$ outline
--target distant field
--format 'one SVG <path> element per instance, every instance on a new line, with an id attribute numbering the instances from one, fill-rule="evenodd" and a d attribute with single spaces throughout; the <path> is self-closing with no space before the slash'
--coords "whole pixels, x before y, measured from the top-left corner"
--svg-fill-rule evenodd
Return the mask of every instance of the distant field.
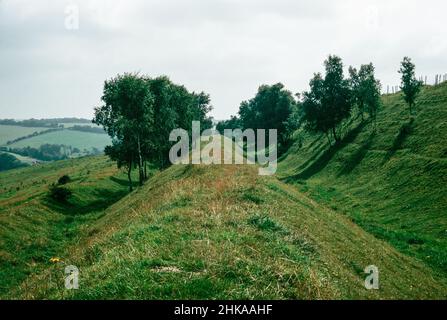
<path id="1" fill-rule="evenodd" d="M 44 144 L 60 144 L 69 145 L 82 151 L 83 149 L 91 150 L 92 148 L 96 148 L 102 151 L 107 144 L 110 144 L 111 141 L 108 135 L 102 134 L 68 130 L 61 130 L 63 131 L 52 132 L 37 136 L 14 143 L 8 146 L 14 148 L 21 148 L 29 146 L 36 148 Z"/>
<path id="2" fill-rule="evenodd" d="M 18 126 L 4 125 L 0 125 L 0 146 L 6 144 L 8 140 L 9 141 L 16 139 L 20 137 L 26 136 L 35 132 L 40 132 L 48 129 L 49 128 L 39 127 L 24 127 Z"/>
<path id="3" fill-rule="evenodd" d="M 89 123 L 81 122 L 79 123 L 59 123 L 60 125 L 64 125 L 64 128 L 69 128 L 75 126 L 75 125 L 82 126 L 99 127 L 99 126 L 93 123 Z"/>

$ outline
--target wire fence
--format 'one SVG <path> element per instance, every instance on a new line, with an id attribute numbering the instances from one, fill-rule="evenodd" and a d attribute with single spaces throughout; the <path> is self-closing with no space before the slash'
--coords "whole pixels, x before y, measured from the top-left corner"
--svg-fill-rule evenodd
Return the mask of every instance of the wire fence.
<path id="1" fill-rule="evenodd" d="M 447 81 L 447 73 L 445 74 L 437 74 L 432 78 L 427 77 L 429 76 L 420 76 L 419 79 L 424 85 L 437 85 Z M 401 90 L 399 85 L 387 85 L 386 88 L 385 93 L 388 94 L 392 94 L 400 92 Z M 434 81 L 429 81 L 432 80 Z"/>

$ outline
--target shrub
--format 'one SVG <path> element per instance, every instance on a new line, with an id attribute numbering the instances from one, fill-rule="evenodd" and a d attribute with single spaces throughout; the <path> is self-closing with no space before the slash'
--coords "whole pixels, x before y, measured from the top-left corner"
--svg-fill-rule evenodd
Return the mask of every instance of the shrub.
<path id="1" fill-rule="evenodd" d="M 244 192 L 242 196 L 243 200 L 248 201 L 250 201 L 256 204 L 261 204 L 263 201 L 263 199 L 259 197 L 259 196 L 254 193 L 256 192 L 254 189 L 250 188 Z"/>
<path id="2" fill-rule="evenodd" d="M 50 198 L 58 202 L 65 203 L 71 197 L 72 193 L 70 190 L 64 187 L 62 187 L 51 185 L 53 186 L 50 186 L 49 194 Z"/>
<path id="3" fill-rule="evenodd" d="M 285 233 L 285 229 L 273 219 L 266 215 L 263 215 L 257 214 L 250 217 L 248 222 L 252 225 L 263 231 L 271 231 L 275 232 L 280 231 L 284 231 Z"/>
<path id="4" fill-rule="evenodd" d="M 21 162 L 12 155 L 7 153 L 1 153 L 0 151 L 0 171 L 8 170 L 27 166 L 27 164 Z"/>
<path id="5" fill-rule="evenodd" d="M 62 176 L 58 179 L 58 183 L 59 185 L 63 185 L 71 181 L 71 179 L 68 175 L 64 175 Z"/>

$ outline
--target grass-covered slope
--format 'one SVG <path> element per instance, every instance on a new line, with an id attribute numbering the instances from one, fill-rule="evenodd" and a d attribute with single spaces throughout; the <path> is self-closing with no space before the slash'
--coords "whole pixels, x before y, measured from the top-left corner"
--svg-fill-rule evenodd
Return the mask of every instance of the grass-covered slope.
<path id="1" fill-rule="evenodd" d="M 88 157 L 0 173 L 0 298 L 61 298 L 128 298 L 147 299 L 170 298 L 297 298 L 302 299 L 325 298 L 447 298 L 446 276 L 447 220 L 446 186 L 447 172 L 446 153 L 447 85 L 423 88 L 413 121 L 409 120 L 408 110 L 398 95 L 384 96 L 383 107 L 379 114 L 377 131 L 374 135 L 369 124 L 352 123 L 341 143 L 329 149 L 324 138 L 297 131 L 297 141 L 282 159 L 277 176 L 262 177 L 255 166 L 173 166 L 155 175 L 142 187 L 129 194 L 125 175 L 104 157 Z M 66 173 L 73 178 L 67 185 L 74 195 L 69 204 L 59 205 L 47 198 L 48 186 Z M 377 265 L 380 273 L 380 290 L 365 290 L 363 269 L 369 265 Z M 64 267 L 72 264 L 80 269 L 80 289 L 67 291 L 64 286 Z M 58 257 L 60 262 L 50 262 L 51 257 Z"/>
<path id="2" fill-rule="evenodd" d="M 178 298 L 302 298 L 446 298 L 447 287 L 423 264 L 398 252 L 384 241 L 376 239 L 345 217 L 324 205 L 319 204 L 292 186 L 279 181 L 274 177 L 260 177 L 255 166 L 192 166 L 176 165 L 152 177 L 145 185 L 111 205 L 100 215 L 87 215 L 82 225 L 77 228 L 76 239 L 71 245 L 54 249 L 50 254 L 61 258 L 61 262 L 52 264 L 43 259 L 36 262 L 43 266 L 34 273 L 31 269 L 20 285 L 11 287 L 3 296 L 9 298 L 80 298 L 84 299 L 109 298 L 135 298 L 139 299 Z M 380 290 L 365 290 L 363 268 L 372 264 L 378 265 L 380 272 Z M 80 269 L 79 290 L 65 290 L 64 285 L 64 267 L 71 263 Z M 3 220 L 12 222 L 14 215 L 20 214 L 20 209 L 4 214 Z M 63 230 L 66 221 L 58 221 L 57 230 Z M 78 216 L 76 212 L 66 212 L 68 219 Z M 22 237 L 32 237 L 29 231 L 23 230 Z M 72 188 L 77 189 L 80 182 L 72 182 Z M 42 217 L 46 212 L 36 212 L 35 216 Z M 30 227 L 24 219 L 21 224 Z"/>
<path id="3" fill-rule="evenodd" d="M 400 94 L 383 96 L 383 106 L 378 115 L 377 132 L 372 134 L 371 124 L 352 123 L 342 142 L 334 147 L 329 148 L 325 137 L 307 134 L 301 131 L 296 133 L 297 141 L 284 157 L 279 166 L 279 175 L 281 179 L 293 184 L 317 201 L 351 217 L 355 223 L 378 238 L 386 240 L 403 253 L 416 257 L 447 278 L 447 83 L 433 87 L 424 87 L 417 104 L 413 120 L 409 120 L 409 111 Z"/>
<path id="4" fill-rule="evenodd" d="M 119 172 L 114 164 L 103 157 L 90 157 L 73 160 L 59 161 L 33 167 L 8 171 L 0 173 L 0 297 L 4 296 L 29 276 L 40 272 L 51 265 L 49 259 L 57 256 L 69 246 L 78 242 L 81 236 L 78 229 L 100 216 L 105 208 L 127 194 L 127 188 L 125 175 Z M 73 196 L 67 204 L 59 205 L 48 199 L 47 195 L 49 185 L 56 182 L 58 178 L 65 174 L 69 175 L 73 181 L 65 186 L 73 191 Z"/>
<path id="5" fill-rule="evenodd" d="M 24 127 L 12 125 L 1 125 L 0 123 L 0 146 L 6 145 L 7 142 L 33 133 L 36 132 L 40 132 L 48 129 L 49 128 L 41 127 Z"/>

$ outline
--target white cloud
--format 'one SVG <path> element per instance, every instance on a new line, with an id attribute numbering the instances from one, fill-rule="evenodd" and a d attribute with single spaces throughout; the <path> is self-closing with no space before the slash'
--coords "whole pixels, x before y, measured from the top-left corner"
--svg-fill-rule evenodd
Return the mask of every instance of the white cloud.
<path id="1" fill-rule="evenodd" d="M 259 84 L 282 82 L 293 92 L 304 91 L 313 72 L 321 71 L 323 61 L 328 54 L 339 54 L 347 65 L 356 65 L 372 61 L 383 84 L 398 85 L 398 63 L 404 55 L 413 57 L 419 73 L 434 77 L 435 73 L 447 72 L 447 29 L 443 20 L 447 5 L 441 0 L 412 1 L 394 0 L 357 1 L 353 0 L 321 1 L 216 0 L 212 1 L 175 0 L 129 1 L 107 0 L 84 1 L 16 0 L 0 0 L 0 111 L 0 117 L 92 116 L 93 107 L 98 104 L 104 80 L 124 71 L 140 71 L 154 76 L 164 74 L 194 90 L 203 90 L 210 93 L 215 107 L 213 114 L 220 119 L 236 113 L 240 102 L 253 96 Z M 64 28 L 64 8 L 71 3 L 79 5 L 80 21 L 79 30 L 71 31 Z"/>

